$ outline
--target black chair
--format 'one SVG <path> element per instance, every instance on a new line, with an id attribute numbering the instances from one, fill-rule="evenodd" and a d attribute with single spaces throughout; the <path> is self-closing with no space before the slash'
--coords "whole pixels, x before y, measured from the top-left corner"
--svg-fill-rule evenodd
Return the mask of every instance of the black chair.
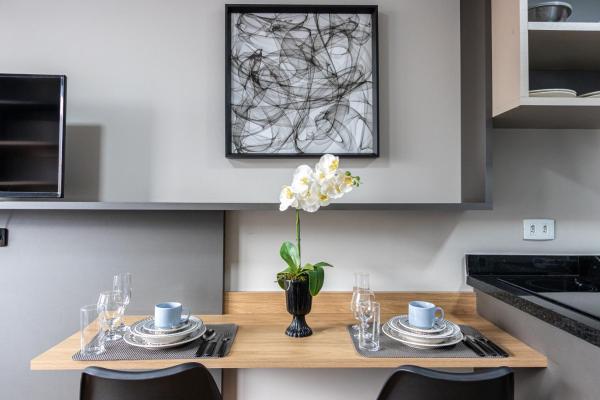
<path id="1" fill-rule="evenodd" d="M 176 366 L 159 370 L 140 372 L 118 371 L 95 367 L 87 367 L 82 374 L 80 390 L 80 400 L 219 400 L 223 399 L 211 374 L 203 365 L 196 363 L 186 363 Z"/>
<path id="2" fill-rule="evenodd" d="M 385 384 L 377 400 L 487 400 L 514 400 L 514 377 L 511 369 L 504 367 L 496 368 L 474 373 L 455 373 L 441 372 L 414 366 L 402 366 L 395 371 Z"/>

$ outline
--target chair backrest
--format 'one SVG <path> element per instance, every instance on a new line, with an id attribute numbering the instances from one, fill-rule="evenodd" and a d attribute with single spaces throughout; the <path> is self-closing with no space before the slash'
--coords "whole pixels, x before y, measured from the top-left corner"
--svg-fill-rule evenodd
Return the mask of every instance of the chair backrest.
<path id="1" fill-rule="evenodd" d="M 86 368 L 82 374 L 80 390 L 80 400 L 173 400 L 221 400 L 222 398 L 218 388 L 211 374 L 203 365 L 196 363 L 186 363 L 165 369 L 139 372 L 119 371 L 96 367 Z"/>
<path id="2" fill-rule="evenodd" d="M 504 367 L 496 368 L 474 373 L 456 373 L 442 372 L 414 366 L 402 366 L 395 371 L 385 384 L 377 400 L 494 400 L 514 400 L 514 379 L 512 369 Z"/>

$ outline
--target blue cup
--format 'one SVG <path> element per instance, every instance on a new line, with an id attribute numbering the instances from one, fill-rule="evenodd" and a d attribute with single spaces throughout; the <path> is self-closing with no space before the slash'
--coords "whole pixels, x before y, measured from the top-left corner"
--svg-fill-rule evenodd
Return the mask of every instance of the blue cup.
<path id="1" fill-rule="evenodd" d="M 190 316 L 189 309 L 185 309 L 185 317 L 182 316 L 184 309 L 181 303 L 175 302 L 164 302 L 164 303 L 155 304 L 154 323 L 156 327 L 165 329 L 174 328 L 188 321 Z"/>
<path id="2" fill-rule="evenodd" d="M 444 312 L 442 308 L 436 306 L 432 303 L 423 301 L 411 301 L 409 304 L 409 312 L 408 310 L 409 324 L 412 326 L 423 329 L 430 329 L 434 326 L 435 322 L 444 318 Z M 438 312 L 440 313 L 440 317 L 435 317 Z"/>

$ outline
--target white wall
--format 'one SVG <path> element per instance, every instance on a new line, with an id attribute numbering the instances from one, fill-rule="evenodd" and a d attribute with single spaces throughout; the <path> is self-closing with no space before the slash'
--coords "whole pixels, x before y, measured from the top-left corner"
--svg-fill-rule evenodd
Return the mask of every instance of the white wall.
<path id="1" fill-rule="evenodd" d="M 320 211 L 303 219 L 303 253 L 307 261 L 324 259 L 334 264 L 335 268 L 327 271 L 324 290 L 351 290 L 352 271 L 364 270 L 371 273 L 374 290 L 436 290 L 441 291 L 472 290 L 465 284 L 463 255 L 470 252 L 561 253 L 599 253 L 600 244 L 600 131 L 510 131 L 496 131 L 493 137 L 494 155 L 494 210 L 461 212 L 403 211 L 360 212 L 354 211 Z M 280 242 L 294 239 L 292 215 L 287 212 L 227 212 L 226 221 L 226 285 L 233 290 L 277 290 L 273 274 L 283 267 L 277 252 Z M 339 370 L 323 372 L 292 370 L 240 370 L 237 374 L 238 400 L 253 400 L 267 397 L 293 399 L 374 399 L 390 371 Z M 522 240 L 522 218 L 556 217 L 556 240 L 548 242 L 527 242 Z M 310 381 L 311 385 L 304 386 L 301 392 L 288 391 L 290 381 Z M 369 191 L 368 179 L 359 190 Z"/>
<path id="2" fill-rule="evenodd" d="M 290 170 L 298 161 L 272 160 L 227 160 L 224 155 L 224 0 L 106 0 L 93 2 L 76 0 L 2 0 L 0 4 L 0 72 L 68 74 L 68 134 L 77 137 L 78 149 L 100 155 L 85 159 L 87 171 L 97 170 L 97 190 L 85 185 L 97 199 L 114 201 L 277 202 L 280 186 L 290 181 Z M 460 90 L 459 15 L 458 0 L 429 0 L 422 2 L 403 0 L 359 1 L 354 3 L 376 3 L 380 5 L 381 157 L 375 160 L 352 160 L 345 165 L 370 182 L 370 189 L 347 198 L 347 202 L 460 202 Z M 312 3 L 349 3 L 353 1 L 316 0 Z M 80 193 L 73 194 L 67 178 L 67 193 L 79 199 Z M 388 188 L 389 181 L 395 181 L 395 187 Z M 273 0 L 274 4 L 291 1 Z"/>

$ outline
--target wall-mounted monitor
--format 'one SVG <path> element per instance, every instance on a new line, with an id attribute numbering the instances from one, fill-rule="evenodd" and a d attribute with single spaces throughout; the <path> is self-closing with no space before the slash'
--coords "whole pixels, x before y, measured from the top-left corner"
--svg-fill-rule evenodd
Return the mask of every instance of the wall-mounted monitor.
<path id="1" fill-rule="evenodd" d="M 42 75 L 0 74 L 0 198 L 39 198 L 46 197 L 59 198 L 63 197 L 65 115 L 66 111 L 66 75 Z"/>

